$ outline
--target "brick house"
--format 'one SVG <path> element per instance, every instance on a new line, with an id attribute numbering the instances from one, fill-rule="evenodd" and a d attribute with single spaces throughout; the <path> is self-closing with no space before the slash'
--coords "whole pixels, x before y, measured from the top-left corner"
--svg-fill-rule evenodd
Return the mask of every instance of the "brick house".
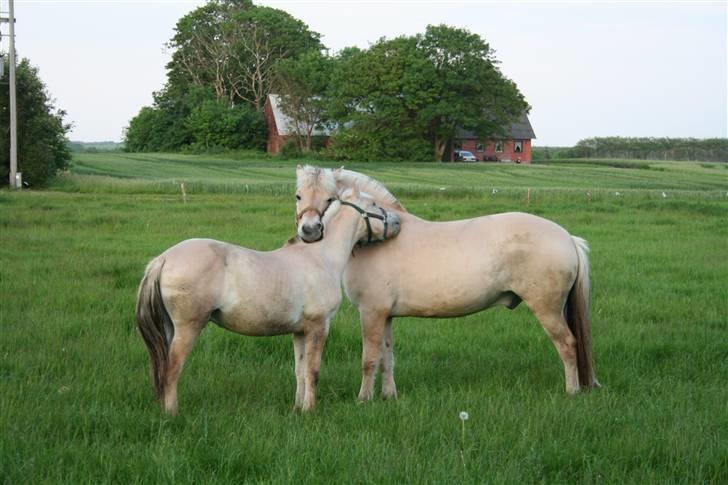
<path id="1" fill-rule="evenodd" d="M 268 129 L 267 144 L 266 149 L 267 153 L 274 154 L 278 154 L 288 138 L 296 134 L 293 120 L 282 112 L 280 108 L 280 96 L 276 94 L 268 94 L 264 107 L 264 116 Z M 313 131 L 313 136 L 322 140 L 322 144 L 328 144 L 329 137 L 331 136 L 331 130 L 327 129 L 315 128 Z"/>
<path id="2" fill-rule="evenodd" d="M 505 137 L 501 139 L 480 140 L 474 132 L 464 130 L 460 130 L 453 144 L 453 148 L 450 152 L 450 161 L 455 160 L 454 150 L 464 150 L 470 152 L 481 161 L 496 161 L 524 163 L 532 163 L 532 153 L 531 140 L 536 137 L 527 115 L 524 113 L 519 120 L 511 124 Z"/>

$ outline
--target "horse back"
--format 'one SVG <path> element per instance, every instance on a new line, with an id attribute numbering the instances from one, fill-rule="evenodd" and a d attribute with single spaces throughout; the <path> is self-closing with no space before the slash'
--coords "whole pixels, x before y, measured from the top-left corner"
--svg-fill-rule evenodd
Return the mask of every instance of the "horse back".
<path id="1" fill-rule="evenodd" d="M 562 287 L 572 285 L 578 268 L 578 259 L 572 238 L 562 227 L 547 219 L 524 213 L 505 213 L 464 220 L 444 222 L 428 222 L 409 215 L 403 216 L 401 235 L 392 240 L 357 252 L 347 268 L 344 281 L 347 294 L 357 306 L 390 306 L 391 314 L 419 316 L 456 316 L 475 312 L 499 303 L 510 305 L 514 302 L 513 296 L 528 292 L 530 288 L 546 285 Z"/>

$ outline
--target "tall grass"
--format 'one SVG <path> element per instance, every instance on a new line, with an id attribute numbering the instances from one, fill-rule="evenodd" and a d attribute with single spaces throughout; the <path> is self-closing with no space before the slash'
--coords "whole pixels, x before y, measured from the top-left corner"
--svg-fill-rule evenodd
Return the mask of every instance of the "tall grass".
<path id="1" fill-rule="evenodd" d="M 186 177 L 189 195 L 184 204 L 172 173 L 140 181 L 73 174 L 53 192 L 0 193 L 0 477 L 6 483 L 67 482 L 340 482 L 412 483 L 489 482 L 724 483 L 728 481 L 728 345 L 728 259 L 728 199 L 725 184 L 703 167 L 665 168 L 690 175 L 662 196 L 665 171 L 639 170 L 643 186 L 613 166 L 578 175 L 593 195 L 567 179 L 570 167 L 479 167 L 362 166 L 393 186 L 408 210 L 427 219 L 444 220 L 520 209 L 550 218 L 590 242 L 593 283 L 593 329 L 597 375 L 605 388 L 575 397 L 564 395 L 562 363 L 528 308 L 497 309 L 457 319 L 397 319 L 394 326 L 399 400 L 357 405 L 361 344 L 357 311 L 344 302 L 325 348 L 317 411 L 310 416 L 292 413 L 295 386 L 290 338 L 244 338 L 210 325 L 203 333 L 180 379 L 180 416 L 173 420 L 160 414 L 151 393 L 146 352 L 134 326 L 135 291 L 147 260 L 173 244 L 188 237 L 212 237 L 263 250 L 277 248 L 292 232 L 294 163 L 271 168 L 258 161 L 234 161 L 237 171 L 227 179 Z M 466 440 L 462 439 L 459 411 L 469 412 Z M 248 185 L 250 190 L 219 190 L 220 180 L 232 187 Z M 522 188 L 533 185 L 529 206 Z M 127 163 L 113 156 L 108 163 Z"/>

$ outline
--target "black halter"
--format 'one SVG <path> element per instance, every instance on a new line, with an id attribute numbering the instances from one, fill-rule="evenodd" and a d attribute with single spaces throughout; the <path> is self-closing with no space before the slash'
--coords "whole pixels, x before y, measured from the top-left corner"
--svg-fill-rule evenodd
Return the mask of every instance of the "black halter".
<path id="1" fill-rule="evenodd" d="M 373 218 L 378 219 L 383 221 L 384 227 L 383 239 L 386 239 L 387 235 L 388 225 L 387 217 L 387 213 L 382 207 L 378 207 L 382 213 L 381 215 L 369 212 L 354 204 L 349 202 L 339 200 L 340 204 L 349 206 L 353 208 L 360 213 L 362 217 L 365 221 L 367 228 L 367 244 L 370 244 L 372 241 L 372 234 L 373 236 L 371 225 L 369 218 Z"/>

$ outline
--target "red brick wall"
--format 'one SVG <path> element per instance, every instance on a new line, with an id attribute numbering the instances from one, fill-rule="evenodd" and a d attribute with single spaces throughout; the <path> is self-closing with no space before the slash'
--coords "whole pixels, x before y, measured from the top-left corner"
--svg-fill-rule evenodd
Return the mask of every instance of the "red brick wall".
<path id="1" fill-rule="evenodd" d="M 486 143 L 482 143 L 482 151 L 477 150 L 477 146 L 481 143 L 475 139 L 465 139 L 461 141 L 462 150 L 470 151 L 474 155 L 480 160 L 491 159 L 516 161 L 519 160 L 523 163 L 531 163 L 532 159 L 532 148 L 530 139 L 521 140 L 522 150 L 520 154 L 515 152 L 515 140 L 502 140 L 502 152 L 495 153 L 495 141 L 489 141 Z"/>
<path id="2" fill-rule="evenodd" d="M 284 136 L 279 135 L 275 121 L 275 120 L 270 102 L 267 99 L 264 108 L 264 115 L 268 129 L 267 142 L 266 151 L 271 154 L 278 154 L 282 145 L 285 140 Z"/>

